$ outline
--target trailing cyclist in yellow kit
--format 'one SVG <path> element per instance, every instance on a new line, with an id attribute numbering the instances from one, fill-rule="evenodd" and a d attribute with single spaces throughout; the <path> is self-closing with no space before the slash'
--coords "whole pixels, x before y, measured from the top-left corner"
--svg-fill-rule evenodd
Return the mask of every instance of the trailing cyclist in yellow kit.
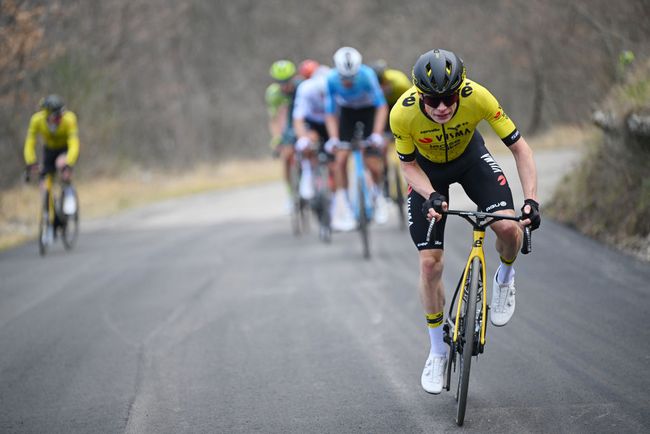
<path id="1" fill-rule="evenodd" d="M 444 124 L 435 124 L 425 111 L 422 100 L 417 97 L 417 89 L 414 85 L 398 100 L 391 113 L 391 125 L 395 138 L 396 149 L 402 161 L 412 161 L 415 157 L 415 147 L 424 158 L 436 163 L 444 163 L 456 159 L 465 152 L 479 122 L 484 119 L 490 124 L 495 132 L 503 141 L 508 146 L 516 142 L 520 135 L 515 125 L 505 113 L 494 96 L 485 87 L 466 78 L 458 94 L 459 101 L 456 111 L 450 121 Z"/>

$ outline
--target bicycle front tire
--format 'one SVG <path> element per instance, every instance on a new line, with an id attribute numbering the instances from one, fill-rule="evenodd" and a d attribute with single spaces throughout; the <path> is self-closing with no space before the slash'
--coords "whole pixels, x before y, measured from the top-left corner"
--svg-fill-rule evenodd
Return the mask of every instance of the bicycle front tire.
<path id="1" fill-rule="evenodd" d="M 366 260 L 370 258 L 370 250 L 369 241 L 368 224 L 369 226 L 368 216 L 366 210 L 366 200 L 364 188 L 363 183 L 359 181 L 358 186 L 358 193 L 359 219 L 359 229 L 361 236 L 362 240 L 363 256 Z"/>
<path id="2" fill-rule="evenodd" d="M 64 223 L 62 227 L 62 239 L 65 250 L 71 250 L 75 245 L 77 241 L 79 232 L 79 212 L 78 207 L 74 214 L 64 216 Z M 78 205 L 78 199 L 77 202 Z"/>
<path id="3" fill-rule="evenodd" d="M 479 282 L 479 275 L 481 272 L 481 263 L 479 258 L 475 257 L 472 261 L 469 272 L 469 285 L 467 295 L 467 303 L 464 316 L 462 319 L 464 327 L 463 334 L 464 339 L 462 356 L 461 361 L 461 368 L 459 373 L 458 396 L 458 402 L 456 422 L 458 426 L 462 426 L 464 422 L 468 393 L 469 380 L 474 344 L 476 321 L 476 311 L 477 297 Z M 459 301 L 461 303 L 462 297 Z"/>

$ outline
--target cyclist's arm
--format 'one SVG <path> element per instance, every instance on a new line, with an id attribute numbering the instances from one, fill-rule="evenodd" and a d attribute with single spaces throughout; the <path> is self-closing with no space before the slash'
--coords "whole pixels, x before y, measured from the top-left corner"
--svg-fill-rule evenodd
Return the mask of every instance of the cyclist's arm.
<path id="1" fill-rule="evenodd" d="M 338 117 L 333 114 L 326 114 L 325 118 L 325 122 L 327 131 L 330 138 L 334 138 L 339 139 L 339 128 Z"/>
<path id="2" fill-rule="evenodd" d="M 400 161 L 400 163 L 403 175 L 406 181 L 411 187 L 413 189 L 424 198 L 428 198 L 435 191 L 429 179 L 415 159 L 411 161 Z"/>
<path id="3" fill-rule="evenodd" d="M 273 138 L 279 138 L 282 136 L 284 128 L 286 124 L 288 108 L 287 104 L 283 104 L 275 109 L 273 113 L 269 118 L 269 123 L 268 125 L 270 133 Z"/>
<path id="4" fill-rule="evenodd" d="M 515 143 L 509 146 L 510 151 L 512 152 L 515 159 L 517 168 L 525 199 L 532 199 L 537 201 L 537 172 L 532 150 L 523 137 L 520 137 Z"/>
<path id="5" fill-rule="evenodd" d="M 78 158 L 79 152 L 79 148 L 78 129 L 76 116 L 72 112 L 68 112 L 67 115 L 69 119 L 68 134 L 67 146 L 68 146 L 66 161 L 66 164 L 71 167 L 74 166 Z"/>
<path id="6" fill-rule="evenodd" d="M 293 119 L 293 123 L 294 131 L 296 135 L 296 137 L 300 138 L 301 137 L 307 137 L 308 135 L 308 131 L 309 131 L 304 120 L 304 118 L 300 117 L 294 117 Z"/>
<path id="7" fill-rule="evenodd" d="M 378 134 L 383 135 L 385 128 L 388 115 L 388 105 L 384 104 L 376 108 L 373 127 L 373 132 Z"/>
<path id="8" fill-rule="evenodd" d="M 335 87 L 333 83 L 335 72 L 330 72 L 327 78 L 326 94 L 325 99 L 325 121 L 326 129 L 330 139 L 339 139 L 339 126 L 338 117 L 336 113 L 337 107 L 334 97 Z"/>
<path id="9" fill-rule="evenodd" d="M 30 121 L 27 134 L 24 145 L 24 158 L 26 165 L 34 164 L 37 162 L 36 149 L 36 134 L 37 136 L 36 120 L 33 116 Z"/>

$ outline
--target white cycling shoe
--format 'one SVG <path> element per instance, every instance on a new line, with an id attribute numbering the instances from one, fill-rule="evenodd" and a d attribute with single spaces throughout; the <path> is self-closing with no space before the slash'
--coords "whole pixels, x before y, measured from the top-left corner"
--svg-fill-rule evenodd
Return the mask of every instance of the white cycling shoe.
<path id="1" fill-rule="evenodd" d="M 331 226 L 333 230 L 338 231 L 345 232 L 354 230 L 357 226 L 357 222 L 353 214 L 353 211 L 347 206 L 342 206 L 335 211 L 332 219 Z"/>
<path id="2" fill-rule="evenodd" d="M 497 277 L 499 271 L 498 269 L 494 276 L 492 291 L 492 300 L 490 306 L 490 318 L 491 322 L 494 326 L 501 327 L 508 323 L 515 311 L 515 289 L 514 278 L 511 282 L 503 284 L 498 284 Z"/>
<path id="3" fill-rule="evenodd" d="M 438 394 L 442 392 L 445 375 L 447 362 L 447 355 L 437 356 L 429 355 L 424 367 L 421 378 L 421 385 L 426 392 L 433 394 Z"/>
<path id="4" fill-rule="evenodd" d="M 375 200 L 374 221 L 378 224 L 386 224 L 389 218 L 388 204 L 386 198 L 380 193 Z"/>

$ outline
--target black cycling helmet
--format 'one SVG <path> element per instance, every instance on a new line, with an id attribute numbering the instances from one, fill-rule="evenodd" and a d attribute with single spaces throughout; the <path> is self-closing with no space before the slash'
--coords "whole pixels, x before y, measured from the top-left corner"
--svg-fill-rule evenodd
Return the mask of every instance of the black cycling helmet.
<path id="1" fill-rule="evenodd" d="M 51 94 L 44 98 L 41 103 L 41 108 L 44 109 L 50 113 L 61 113 L 64 107 L 64 103 L 63 99 L 59 96 L 54 94 Z"/>
<path id="2" fill-rule="evenodd" d="M 421 55 L 416 62 L 412 71 L 412 82 L 421 93 L 431 95 L 446 95 L 451 94 L 460 88 L 465 78 L 465 68 L 462 59 L 454 53 L 450 51 L 439 49 L 435 49 Z"/>

